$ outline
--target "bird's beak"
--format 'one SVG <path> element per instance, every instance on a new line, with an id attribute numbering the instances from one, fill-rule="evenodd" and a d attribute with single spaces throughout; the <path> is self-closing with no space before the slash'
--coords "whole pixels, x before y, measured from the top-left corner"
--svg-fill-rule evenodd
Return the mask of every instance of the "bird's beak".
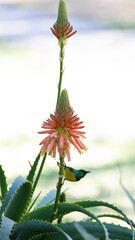
<path id="1" fill-rule="evenodd" d="M 86 175 L 88 173 L 92 173 L 90 171 L 86 171 Z"/>

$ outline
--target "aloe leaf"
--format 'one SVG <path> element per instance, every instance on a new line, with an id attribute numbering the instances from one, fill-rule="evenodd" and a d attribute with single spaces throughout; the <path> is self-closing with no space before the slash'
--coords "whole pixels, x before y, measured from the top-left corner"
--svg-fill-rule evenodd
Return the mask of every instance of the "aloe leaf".
<path id="1" fill-rule="evenodd" d="M 7 193 L 2 205 L 0 211 L 0 216 L 1 218 L 2 214 L 5 210 L 8 204 L 12 197 L 20 186 L 25 182 L 26 182 L 26 179 L 22 178 L 24 177 L 18 176 L 20 177 L 16 178 L 12 185 Z"/>
<path id="2" fill-rule="evenodd" d="M 130 223 L 128 222 L 127 222 L 125 218 L 119 215 L 109 214 L 101 214 L 96 216 L 99 218 L 104 217 L 114 218 L 125 222 L 128 224 Z M 131 223 L 133 227 L 135 227 L 135 223 L 130 219 L 129 220 Z M 90 218 L 89 217 L 89 219 L 90 219 Z M 85 220 L 86 222 L 86 219 Z M 88 219 L 87 218 L 87 220 L 88 220 Z"/>
<path id="3" fill-rule="evenodd" d="M 131 194 L 127 189 L 122 183 L 120 183 L 123 189 L 132 203 L 134 208 L 135 211 L 135 200 L 132 196 Z"/>
<path id="4" fill-rule="evenodd" d="M 33 194 L 35 190 L 40 177 L 42 171 L 44 166 L 47 155 L 47 153 L 44 154 L 44 155 L 39 169 L 35 180 L 33 186 Z"/>
<path id="5" fill-rule="evenodd" d="M 54 219 L 60 218 L 58 217 L 63 216 L 70 213 L 74 211 L 81 212 L 89 216 L 93 219 L 100 222 L 95 216 L 84 208 L 75 204 L 71 203 L 59 203 L 58 206 L 58 212 L 56 216 L 55 215 Z M 22 220 L 27 220 L 29 217 L 29 221 L 30 220 L 34 219 L 47 221 L 50 220 L 50 219 L 53 209 L 54 204 L 50 204 L 52 205 L 47 205 L 32 211 L 33 212 L 28 213 L 23 216 Z"/>
<path id="6" fill-rule="evenodd" d="M 78 223 L 76 223 L 78 222 L 74 223 L 75 227 L 80 234 L 83 238 L 85 240 L 96 240 L 96 238 L 91 235 L 91 234 L 87 232 L 85 228 Z"/>
<path id="7" fill-rule="evenodd" d="M 132 230 L 128 228 L 117 225 L 104 223 L 105 226 L 108 230 L 110 239 L 131 240 L 132 238 Z M 101 225 L 95 222 L 76 222 L 80 225 L 89 233 L 93 235 L 95 238 L 104 239 L 104 233 Z M 58 224 L 58 227 L 68 234 L 71 235 L 69 236 L 75 240 L 82 240 L 82 236 L 81 235 L 77 230 L 74 224 L 74 222 L 70 222 L 72 223 L 64 223 Z"/>
<path id="8" fill-rule="evenodd" d="M 93 201 L 87 200 L 89 201 L 78 201 L 74 203 L 84 208 L 98 207 L 101 206 L 107 207 L 114 210 L 119 213 L 123 216 L 124 216 L 125 219 L 130 226 L 131 226 L 131 222 L 130 221 L 124 213 L 120 209 L 113 205 L 108 203 L 109 202 L 97 201 Z"/>
<path id="9" fill-rule="evenodd" d="M 0 181 L 1 195 L 1 200 L 2 202 L 5 198 L 7 191 L 7 184 L 5 175 L 1 165 L 0 166 Z"/>
<path id="10" fill-rule="evenodd" d="M 32 208 L 39 197 L 41 193 L 40 191 L 39 193 L 35 199 L 34 199 L 29 208 L 28 211 L 29 212 Z"/>
<path id="11" fill-rule="evenodd" d="M 9 240 L 9 236 L 13 227 L 14 223 L 14 221 L 4 216 L 3 215 L 2 219 L 0 231 L 0 239 L 3 240 Z"/>
<path id="12" fill-rule="evenodd" d="M 64 233 L 67 237 L 68 240 L 73 240 L 69 235 L 64 232 Z"/>
<path id="13" fill-rule="evenodd" d="M 87 200 L 89 201 L 79 201 L 81 202 L 77 201 L 75 204 L 76 204 L 85 208 L 94 207 L 104 206 L 114 210 L 117 212 L 118 212 L 124 217 L 126 221 L 130 226 L 132 230 L 133 236 L 132 240 L 133 238 L 134 240 L 134 234 L 132 221 L 128 219 L 126 215 L 121 211 L 123 210 L 121 210 L 115 206 L 111 204 L 107 203 L 109 202 L 97 201 L 91 201 Z"/>
<path id="14" fill-rule="evenodd" d="M 27 177 L 27 180 L 33 182 L 33 180 L 38 164 L 38 163 L 40 159 L 41 154 L 39 153 L 32 166 L 31 167 L 31 168 Z"/>
<path id="15" fill-rule="evenodd" d="M 40 201 L 34 209 L 36 210 L 37 208 L 41 208 L 41 207 L 46 205 L 50 203 L 53 203 L 55 199 L 56 195 L 56 191 L 57 190 L 53 189 L 52 190 L 48 192 L 46 196 Z"/>
<path id="16" fill-rule="evenodd" d="M 47 235 L 47 239 L 45 234 L 44 236 L 46 238 L 42 238 L 44 237 L 40 235 L 35 237 L 30 238 L 30 240 L 45 240 L 43 239 L 50 240 L 55 240 L 55 236 L 56 234 L 55 232 L 53 236 L 52 234 L 52 238 L 50 233 L 49 238 L 48 237 L 48 233 Z M 64 232 L 64 233 L 67 237 L 67 240 L 73 240 L 69 235 Z M 58 239 L 61 240 L 61 239 L 62 238 Z M 17 238 L 16 240 L 18 240 Z"/>
<path id="17" fill-rule="evenodd" d="M 47 240 L 68 240 L 68 238 L 66 234 L 60 229 L 56 226 L 50 223 L 42 221 L 27 221 L 29 222 L 24 222 L 17 224 L 13 230 L 11 237 L 11 240 L 15 240 L 18 238 L 19 240 L 23 240 L 35 239 L 39 236 L 40 236 L 40 240 L 42 236 L 47 236 Z"/>
<path id="18" fill-rule="evenodd" d="M 30 200 L 31 199 L 32 191 L 32 183 L 28 181 L 26 181 L 19 187 L 14 195 L 10 201 L 8 205 L 4 214 L 7 217 L 17 222 L 19 221 L 22 216 L 26 211 Z"/>
<path id="19" fill-rule="evenodd" d="M 100 222 L 98 218 L 88 211 L 85 211 L 85 208 L 101 206 L 104 206 L 114 210 L 120 213 L 125 219 L 132 229 L 132 239 L 134 239 L 134 234 L 133 227 L 131 222 L 121 210 L 109 203 L 100 201 L 83 201 L 79 202 L 79 201 L 75 203 L 59 203 L 58 206 L 58 213 L 55 217 L 55 219 L 59 218 L 60 216 L 65 215 L 71 212 L 76 211 L 81 212 L 94 219 L 101 225 L 102 225 L 102 229 L 104 229 L 104 231 L 106 239 L 108 239 L 108 234 L 107 230 L 104 225 Z M 33 211 L 34 212 L 29 213 L 29 218 L 32 219 L 37 219 L 49 221 L 51 214 L 53 210 L 53 205 L 54 204 L 45 206 Z M 25 221 L 28 217 L 28 214 L 26 214 L 23 218 Z"/>
<path id="20" fill-rule="evenodd" d="M 56 189 L 52 189 L 52 190 L 48 192 L 46 196 L 44 197 L 43 198 L 37 205 L 34 209 L 35 211 L 37 208 L 41 208 L 43 206 L 54 203 L 56 195 Z M 61 194 L 61 195 L 65 193 L 65 190 L 66 192 L 68 188 L 64 190 Z"/>
<path id="21" fill-rule="evenodd" d="M 58 218 L 74 211 L 82 212 L 82 213 L 86 214 L 86 215 L 91 217 L 91 218 L 96 220 L 102 227 L 104 231 L 105 235 L 105 239 L 107 240 L 108 239 L 107 230 L 97 217 L 95 215 L 88 211 L 84 208 L 76 204 L 70 203 L 59 203 L 58 206 L 58 212 L 54 219 L 58 219 Z M 54 204 L 50 204 L 52 205 L 47 205 L 45 206 L 32 211 L 33 212 L 28 213 L 24 216 L 23 216 L 22 220 L 26 220 L 28 219 L 30 220 L 35 219 L 40 220 L 49 221 L 52 214 Z"/>

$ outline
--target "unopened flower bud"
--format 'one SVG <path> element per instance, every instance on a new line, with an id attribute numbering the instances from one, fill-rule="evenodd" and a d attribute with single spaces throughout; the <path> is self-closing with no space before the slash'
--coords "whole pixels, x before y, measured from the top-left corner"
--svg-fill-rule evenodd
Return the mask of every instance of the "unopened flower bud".
<path id="1" fill-rule="evenodd" d="M 60 0 L 59 3 L 58 14 L 56 23 L 55 23 L 51 29 L 53 33 L 58 39 L 59 45 L 61 46 L 66 44 L 67 40 L 67 38 L 68 38 L 75 34 L 76 32 L 75 30 L 73 33 L 73 27 L 71 26 L 69 20 L 68 22 L 67 13 L 66 7 L 65 0 Z"/>

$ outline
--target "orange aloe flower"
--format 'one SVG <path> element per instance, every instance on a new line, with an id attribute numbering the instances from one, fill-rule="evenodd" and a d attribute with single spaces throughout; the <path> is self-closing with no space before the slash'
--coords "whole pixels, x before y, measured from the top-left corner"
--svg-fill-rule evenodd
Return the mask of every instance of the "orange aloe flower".
<path id="1" fill-rule="evenodd" d="M 81 155 L 82 152 L 87 150 L 86 146 L 84 145 L 80 139 L 81 136 L 81 138 L 85 138 L 84 134 L 86 133 L 81 130 L 85 126 L 81 126 L 83 122 L 78 119 L 80 118 L 76 115 L 74 115 L 74 112 L 70 105 L 68 96 L 68 92 L 65 88 L 61 93 L 58 105 L 57 104 L 56 110 L 54 114 L 50 114 L 50 118 L 45 121 L 42 126 L 45 130 L 38 133 L 43 134 L 48 134 L 48 135 L 45 139 L 44 138 L 40 144 L 42 145 L 41 152 L 42 155 L 46 152 L 53 157 L 57 156 L 56 155 L 56 153 L 57 149 L 60 155 L 63 159 L 66 155 L 69 161 L 71 160 L 70 151 L 70 145 L 72 144 L 78 151 Z"/>
<path id="2" fill-rule="evenodd" d="M 55 23 L 51 29 L 53 34 L 58 38 L 60 46 L 62 44 L 64 44 L 65 46 L 66 42 L 67 38 L 68 38 L 75 34 L 78 31 L 74 31 L 73 33 L 73 27 L 71 26 L 69 20 L 68 22 L 66 7 L 65 0 L 60 0 L 59 3 L 58 14 L 56 23 Z"/>

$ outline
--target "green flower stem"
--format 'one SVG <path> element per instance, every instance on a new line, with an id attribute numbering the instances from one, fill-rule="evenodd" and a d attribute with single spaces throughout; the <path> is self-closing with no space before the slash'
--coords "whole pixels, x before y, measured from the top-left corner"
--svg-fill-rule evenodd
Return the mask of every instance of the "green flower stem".
<path id="1" fill-rule="evenodd" d="M 55 215 L 57 215 L 58 208 L 57 210 L 58 203 L 60 196 L 62 184 L 63 179 L 64 165 L 64 158 L 60 157 L 60 161 L 59 174 L 59 179 L 57 185 L 57 189 L 55 201 L 53 210 L 52 215 L 50 220 L 51 224 L 53 220 Z"/>
<path id="2" fill-rule="evenodd" d="M 33 194 L 34 192 L 40 177 L 44 164 L 46 159 L 47 153 L 45 153 L 42 160 L 38 173 L 33 186 Z"/>
<path id="3" fill-rule="evenodd" d="M 56 108 L 59 100 L 59 99 L 61 91 L 62 80 L 63 72 L 63 66 L 64 52 L 64 44 L 61 43 L 60 48 L 60 73 L 59 77 L 58 90 L 57 101 L 56 106 Z"/>

